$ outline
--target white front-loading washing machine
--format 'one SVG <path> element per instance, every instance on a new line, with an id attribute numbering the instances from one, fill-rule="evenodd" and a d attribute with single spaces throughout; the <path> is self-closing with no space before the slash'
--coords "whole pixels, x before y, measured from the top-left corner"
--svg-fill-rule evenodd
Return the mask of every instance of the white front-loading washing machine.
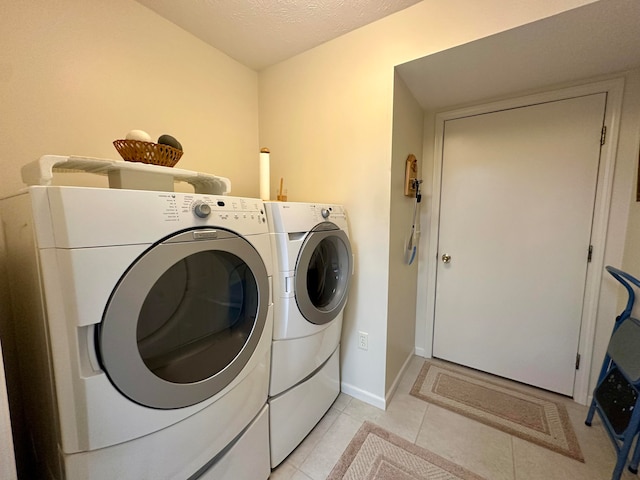
<path id="1" fill-rule="evenodd" d="M 28 430 L 38 463 L 36 478 L 61 480 L 222 479 L 265 479 L 270 475 L 267 401 L 272 327 L 271 246 L 262 200 L 198 194 L 93 188 L 36 186 L 0 202 L 5 233 L 15 328 Z"/>
<path id="2" fill-rule="evenodd" d="M 264 202 L 271 234 L 274 264 L 274 321 L 271 375 L 269 395 L 270 418 L 271 466 L 275 467 L 285 459 L 314 427 L 334 402 L 340 391 L 340 376 L 339 359 L 343 312 L 347 299 L 353 268 L 353 258 L 348 232 L 347 214 L 343 206 L 323 204 L 286 202 Z"/>

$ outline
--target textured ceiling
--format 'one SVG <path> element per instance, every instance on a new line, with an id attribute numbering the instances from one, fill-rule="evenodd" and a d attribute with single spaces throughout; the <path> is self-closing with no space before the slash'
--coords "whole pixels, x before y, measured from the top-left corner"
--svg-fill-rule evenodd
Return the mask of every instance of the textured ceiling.
<path id="1" fill-rule="evenodd" d="M 136 0 L 158 14 L 250 68 L 258 70 L 277 63 L 346 33 L 417 3 L 422 0 L 177 0 Z"/>

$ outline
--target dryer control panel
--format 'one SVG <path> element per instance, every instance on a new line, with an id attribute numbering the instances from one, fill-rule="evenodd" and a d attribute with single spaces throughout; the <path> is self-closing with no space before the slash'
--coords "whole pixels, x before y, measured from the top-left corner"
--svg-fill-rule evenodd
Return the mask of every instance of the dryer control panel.
<path id="1" fill-rule="evenodd" d="M 284 233 L 307 232 L 312 230 L 317 224 L 328 221 L 334 223 L 343 230 L 347 230 L 348 223 L 346 210 L 342 205 L 311 203 L 283 202 L 266 202 L 265 207 L 267 208 L 269 221 L 272 223 L 271 228 L 274 233 L 280 232 Z"/>
<path id="2" fill-rule="evenodd" d="M 343 207 L 340 205 L 322 205 L 310 204 L 309 206 L 313 213 L 313 218 L 319 222 L 325 220 L 329 221 L 337 218 L 346 218 L 346 214 Z"/>

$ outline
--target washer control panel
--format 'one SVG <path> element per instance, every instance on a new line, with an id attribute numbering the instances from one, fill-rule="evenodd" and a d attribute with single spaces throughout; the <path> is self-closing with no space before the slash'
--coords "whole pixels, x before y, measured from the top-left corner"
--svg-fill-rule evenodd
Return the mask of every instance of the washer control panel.
<path id="1" fill-rule="evenodd" d="M 218 225 L 236 230 L 245 228 L 245 225 L 266 225 L 266 216 L 263 202 L 257 199 L 238 197 L 215 196 L 199 194 L 171 193 L 159 193 L 158 196 L 164 205 L 163 215 L 165 222 L 185 223 L 198 226 Z"/>
<path id="2" fill-rule="evenodd" d="M 33 186 L 33 194 L 39 205 L 49 205 L 47 224 L 50 232 L 41 241 L 42 248 L 87 248 L 96 246 L 117 245 L 150 244 L 170 234 L 189 229 L 208 228 L 224 228 L 242 235 L 268 234 L 269 230 L 264 203 L 261 199 L 182 192 L 170 192 L 80 187 L 55 187 Z M 96 215 L 96 209 L 101 213 Z"/>

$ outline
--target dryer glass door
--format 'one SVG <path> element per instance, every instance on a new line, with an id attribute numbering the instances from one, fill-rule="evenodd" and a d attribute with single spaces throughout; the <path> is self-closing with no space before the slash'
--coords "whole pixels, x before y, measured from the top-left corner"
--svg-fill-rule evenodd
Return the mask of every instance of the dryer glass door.
<path id="1" fill-rule="evenodd" d="M 237 376 L 253 354 L 264 328 L 268 307 L 268 279 L 266 269 L 260 256 L 247 240 L 224 230 L 198 229 L 168 238 L 146 251 L 130 268 L 118 284 L 106 309 L 99 333 L 99 349 L 103 366 L 110 379 L 121 392 L 136 402 L 155 408 L 179 408 L 197 403 L 218 393 Z"/>
<path id="2" fill-rule="evenodd" d="M 352 269 L 352 257 L 350 243 L 346 233 L 334 224 L 330 222 L 323 222 L 315 227 L 309 234 L 302 245 L 296 265 L 295 288 L 296 301 L 301 313 L 309 322 L 320 325 L 326 324 L 336 318 L 346 304 Z"/>

